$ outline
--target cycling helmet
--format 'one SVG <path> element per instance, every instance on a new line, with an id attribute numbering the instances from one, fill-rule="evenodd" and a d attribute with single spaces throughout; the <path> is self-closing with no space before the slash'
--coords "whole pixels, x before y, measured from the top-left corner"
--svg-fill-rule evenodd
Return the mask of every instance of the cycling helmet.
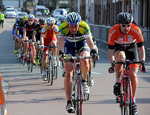
<path id="1" fill-rule="evenodd" d="M 42 24 L 46 23 L 45 22 L 45 19 L 41 18 L 40 20 L 39 18 L 39 23 Z"/>
<path id="2" fill-rule="evenodd" d="M 68 14 L 66 20 L 68 24 L 72 25 L 76 25 L 81 21 L 81 17 L 78 13 L 72 12 Z"/>
<path id="3" fill-rule="evenodd" d="M 130 13 L 126 12 L 122 12 L 117 15 L 117 20 L 119 24 L 128 24 L 133 22 L 133 17 Z"/>
<path id="4" fill-rule="evenodd" d="M 28 17 L 28 19 L 34 19 L 36 17 L 32 14 L 29 14 Z"/>
<path id="5" fill-rule="evenodd" d="M 28 20 L 27 16 L 26 16 L 22 17 L 22 18 L 24 22 Z"/>
<path id="6" fill-rule="evenodd" d="M 46 23 L 50 23 L 55 24 L 55 19 L 53 17 L 49 17 L 48 19 L 47 17 Z"/>

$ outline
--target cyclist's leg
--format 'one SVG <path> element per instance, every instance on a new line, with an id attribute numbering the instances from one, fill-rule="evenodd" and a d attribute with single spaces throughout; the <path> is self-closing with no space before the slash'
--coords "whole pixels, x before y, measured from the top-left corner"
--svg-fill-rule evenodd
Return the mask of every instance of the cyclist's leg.
<path id="1" fill-rule="evenodd" d="M 72 62 L 66 62 L 65 65 L 65 74 L 64 85 L 65 91 L 67 102 L 67 104 L 66 109 L 69 113 L 74 111 L 73 106 L 71 100 L 72 86 L 72 82 L 73 68 Z"/>
<path id="2" fill-rule="evenodd" d="M 48 57 L 49 49 L 50 48 L 44 48 L 43 52 L 42 61 L 43 75 L 44 77 L 46 74 L 46 66 Z M 44 41 L 44 47 L 47 46 L 49 46 L 49 40 L 45 38 Z"/>
<path id="3" fill-rule="evenodd" d="M 90 86 L 93 86 L 94 84 L 94 80 L 92 76 L 91 77 L 92 65 L 92 61 L 93 60 L 89 59 L 89 74 L 90 82 Z"/>
<path id="4" fill-rule="evenodd" d="M 134 98 L 136 94 L 136 91 L 138 84 L 137 74 L 138 70 L 138 65 L 136 64 L 132 64 L 129 69 L 130 73 L 129 72 L 132 86 L 132 94 Z M 136 99 L 132 100 L 135 101 L 135 100 Z"/>
<path id="5" fill-rule="evenodd" d="M 120 93 L 120 85 L 121 79 L 120 78 L 123 67 L 123 65 L 121 64 L 117 64 L 115 65 L 116 69 L 115 67 L 116 71 L 116 82 L 114 86 L 114 91 L 113 91 L 115 95 L 119 95 Z M 125 61 L 126 57 L 125 52 L 123 51 L 117 50 L 119 51 L 115 51 L 114 55 L 117 62 L 118 61 Z"/>
<path id="6" fill-rule="evenodd" d="M 15 48 L 14 53 L 17 54 L 18 53 L 19 45 L 19 37 L 18 35 L 15 39 Z"/>
<path id="7" fill-rule="evenodd" d="M 57 62 L 56 58 L 57 50 L 56 48 L 52 48 L 53 57 L 54 65 L 55 66 L 57 66 Z M 51 46 L 54 47 L 58 46 L 57 45 L 57 43 L 56 39 L 53 38 L 51 42 Z"/>
<path id="8" fill-rule="evenodd" d="M 28 39 L 27 35 L 24 40 L 23 38 L 23 44 L 24 50 L 24 54 L 28 53 L 26 52 L 28 47 L 29 47 Z"/>

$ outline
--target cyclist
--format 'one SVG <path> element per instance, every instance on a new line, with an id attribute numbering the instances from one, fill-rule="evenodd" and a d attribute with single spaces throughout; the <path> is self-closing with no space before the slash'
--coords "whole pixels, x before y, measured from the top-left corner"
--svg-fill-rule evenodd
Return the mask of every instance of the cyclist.
<path id="1" fill-rule="evenodd" d="M 90 58 L 89 63 L 89 71 L 90 83 L 89 85 L 92 86 L 94 86 L 94 80 L 92 76 L 91 77 L 92 65 L 92 60 Z M 95 46 L 96 48 L 97 46 L 96 45 L 96 41 L 94 37 L 93 36 L 92 34 L 92 39 Z"/>
<path id="2" fill-rule="evenodd" d="M 23 36 L 24 50 L 24 58 L 26 61 L 26 53 L 27 49 L 29 46 L 28 42 L 27 41 L 31 39 L 32 39 L 33 32 L 36 26 L 35 21 L 34 23 L 34 18 L 35 18 L 33 14 L 29 14 L 28 16 L 28 20 L 27 23 L 24 24 L 23 32 Z M 35 47 L 34 49 L 34 44 L 33 47 L 33 64 L 35 64 L 34 56 L 35 52 L 34 51 Z"/>
<path id="3" fill-rule="evenodd" d="M 33 33 L 33 41 L 35 42 L 36 54 L 35 60 L 36 64 L 37 66 L 39 62 L 39 47 L 40 43 L 41 31 L 44 26 L 45 22 L 45 20 L 43 19 L 39 19 L 39 24 L 37 24 L 35 29 Z"/>
<path id="4" fill-rule="evenodd" d="M 112 64 L 113 60 L 116 59 L 116 61 L 125 61 L 125 59 L 128 59 L 134 61 L 134 60 L 137 61 L 138 57 L 137 48 L 139 51 L 139 60 L 142 61 L 142 60 L 145 61 L 145 55 L 144 40 L 141 31 L 139 27 L 133 23 L 133 17 L 130 13 L 126 12 L 122 12 L 117 15 L 117 20 L 118 24 L 117 24 L 111 28 L 109 32 L 108 43 L 108 54 L 110 63 Z M 137 107 L 135 103 L 135 96 L 138 83 L 137 77 L 138 65 L 139 64 L 131 64 L 130 67 L 129 72 L 131 80 L 132 90 L 134 101 L 132 104 L 133 115 L 136 115 L 137 113 Z M 116 82 L 114 86 L 114 91 L 113 91 L 116 96 L 120 94 L 120 84 L 121 80 L 120 77 L 123 67 L 123 65 L 121 64 L 117 64 L 115 68 L 116 68 Z M 110 67 L 109 70 L 110 73 L 114 72 L 114 68 Z M 140 64 L 140 69 L 142 72 L 146 72 L 141 69 L 142 67 Z M 137 47 L 136 45 L 137 43 Z"/>
<path id="5" fill-rule="evenodd" d="M 93 41 L 92 41 L 90 29 L 87 23 L 83 21 L 81 21 L 81 17 L 78 13 L 72 12 L 67 15 L 66 22 L 62 23 L 59 27 L 59 31 L 58 46 L 59 55 L 62 56 L 65 52 L 65 56 L 66 56 L 70 55 L 75 56 L 75 50 L 77 50 L 79 55 L 82 56 L 88 56 L 90 55 L 90 51 L 91 48 L 91 53 L 96 54 L 98 53 L 97 49 L 94 45 Z M 73 66 L 72 64 L 73 60 L 67 60 L 65 63 L 65 77 L 64 84 L 66 96 L 67 102 L 66 110 L 70 113 L 74 111 L 71 100 L 72 84 L 72 79 L 71 79 L 73 72 Z M 87 59 L 83 59 L 85 60 L 81 60 L 82 66 L 81 68 L 82 72 L 83 81 L 83 85 L 85 93 L 89 93 L 89 88 L 86 82 L 85 83 L 88 72 L 89 66 L 89 60 Z M 60 59 L 61 60 L 62 60 L 61 56 Z M 88 48 L 90 47 L 90 49 Z"/>
<path id="6" fill-rule="evenodd" d="M 2 25 L 3 28 L 5 17 L 4 13 L 1 13 L 0 16 L 0 21 Z"/>
<path id="7" fill-rule="evenodd" d="M 42 77 L 44 81 L 47 80 L 46 73 L 46 65 L 48 57 L 49 48 L 48 47 L 50 44 L 52 47 L 56 47 L 54 48 L 52 48 L 53 58 L 54 67 L 55 66 L 57 66 L 57 62 L 56 58 L 57 48 L 56 50 L 57 44 L 57 38 L 59 30 L 57 25 L 55 25 L 55 19 L 53 17 L 49 17 L 48 19 L 47 17 L 46 23 L 47 23 L 45 27 L 41 30 L 41 44 L 42 44 L 41 46 L 42 48 L 44 43 L 43 57 L 42 61 L 43 73 L 43 77 Z"/>
<path id="8" fill-rule="evenodd" d="M 20 49 L 19 44 L 20 46 L 19 41 L 19 37 L 21 37 L 21 32 L 18 30 L 20 29 L 19 26 L 20 25 L 22 24 L 22 19 L 17 19 L 15 24 L 13 25 L 16 27 L 13 27 L 13 34 L 15 37 L 15 48 L 14 53 L 17 54 L 19 49 Z M 23 34 L 23 30 L 22 28 L 22 32 Z M 20 34 L 18 33 L 20 32 Z"/>

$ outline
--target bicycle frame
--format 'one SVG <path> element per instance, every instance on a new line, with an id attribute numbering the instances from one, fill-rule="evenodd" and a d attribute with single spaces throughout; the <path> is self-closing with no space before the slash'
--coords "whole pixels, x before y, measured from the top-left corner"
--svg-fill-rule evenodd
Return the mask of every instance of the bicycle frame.
<path id="1" fill-rule="evenodd" d="M 78 56 L 74 57 L 64 57 L 64 60 L 71 59 L 75 60 L 74 61 L 73 66 L 74 75 L 72 87 L 72 91 L 74 91 L 74 95 L 75 94 L 73 99 L 72 99 L 74 104 L 75 112 L 77 115 L 82 115 L 82 102 L 86 100 L 85 97 L 83 86 L 82 81 L 82 75 L 80 65 L 80 59 L 90 59 L 91 57 L 92 56 L 86 57 L 81 56 Z"/>
<path id="2" fill-rule="evenodd" d="M 129 72 L 129 65 L 132 64 L 136 64 L 134 63 L 138 64 L 140 63 L 144 68 L 144 62 L 142 61 L 143 62 L 137 61 L 131 61 L 127 60 L 123 62 L 113 62 L 112 66 L 114 67 L 115 64 L 123 64 L 123 75 L 122 75 L 120 87 L 121 87 L 121 93 L 120 95 L 116 97 L 116 102 L 119 103 L 120 103 L 121 113 L 121 115 L 132 115 L 132 102 L 134 101 L 133 98 L 132 92 L 131 83 Z"/>
<path id="3" fill-rule="evenodd" d="M 32 73 L 33 67 L 33 56 L 34 58 L 33 51 L 33 47 L 32 40 L 29 40 L 29 48 L 27 49 L 28 53 L 27 63 L 28 65 L 27 64 L 28 68 L 28 72 L 30 70 Z"/>

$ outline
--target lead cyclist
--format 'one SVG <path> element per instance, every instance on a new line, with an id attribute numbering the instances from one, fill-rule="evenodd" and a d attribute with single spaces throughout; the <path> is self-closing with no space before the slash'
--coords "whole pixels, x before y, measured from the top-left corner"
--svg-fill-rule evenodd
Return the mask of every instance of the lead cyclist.
<path id="1" fill-rule="evenodd" d="M 98 60 L 98 56 L 97 54 L 98 50 L 95 46 L 92 39 L 90 29 L 87 23 L 83 21 L 81 21 L 81 17 L 78 13 L 72 12 L 67 15 L 66 22 L 63 22 L 59 27 L 58 45 L 58 49 L 60 57 L 60 60 L 62 60 L 62 55 L 66 55 L 64 56 L 70 55 L 75 56 L 75 50 L 77 50 L 78 55 L 83 56 L 90 56 L 90 53 L 96 55 L 94 59 Z M 73 69 L 73 65 L 72 67 L 73 60 L 67 60 L 67 62 L 65 62 L 65 74 L 64 85 L 66 97 L 67 103 L 66 110 L 70 113 L 72 113 L 74 111 L 71 100 L 72 84 L 72 79 Z M 85 94 L 86 93 L 89 93 L 90 91 L 88 86 L 86 82 L 85 83 L 89 68 L 89 60 L 87 59 L 83 59 L 85 60 L 81 60 L 82 65 L 81 66 L 82 76 L 83 80 L 82 80 Z"/>

